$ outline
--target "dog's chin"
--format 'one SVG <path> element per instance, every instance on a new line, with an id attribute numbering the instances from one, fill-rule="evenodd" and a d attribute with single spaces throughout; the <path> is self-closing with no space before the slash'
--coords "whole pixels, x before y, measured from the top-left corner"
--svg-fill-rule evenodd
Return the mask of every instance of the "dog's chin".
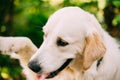
<path id="1" fill-rule="evenodd" d="M 42 74 L 43 75 L 38 74 L 37 76 L 38 80 L 43 80 L 51 78 L 53 78 L 60 72 L 69 65 L 69 63 L 73 60 L 71 59 L 67 59 L 63 65 L 58 69 L 57 70 L 50 73 Z"/>

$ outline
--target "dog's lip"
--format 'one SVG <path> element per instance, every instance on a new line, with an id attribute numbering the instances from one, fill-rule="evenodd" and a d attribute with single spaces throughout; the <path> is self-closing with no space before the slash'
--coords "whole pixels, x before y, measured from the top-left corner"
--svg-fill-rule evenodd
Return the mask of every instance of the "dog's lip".
<path id="1" fill-rule="evenodd" d="M 69 63 L 74 59 L 67 59 L 63 65 L 58 69 L 57 70 L 50 73 L 40 75 L 39 73 L 37 78 L 39 79 L 37 80 L 43 80 L 55 77 L 55 76 L 65 68 L 66 68 L 67 65 L 68 67 Z"/>
<path id="2" fill-rule="evenodd" d="M 37 74 L 37 80 L 45 80 L 48 76 L 50 74 L 44 74 L 40 75 L 42 74 Z"/>

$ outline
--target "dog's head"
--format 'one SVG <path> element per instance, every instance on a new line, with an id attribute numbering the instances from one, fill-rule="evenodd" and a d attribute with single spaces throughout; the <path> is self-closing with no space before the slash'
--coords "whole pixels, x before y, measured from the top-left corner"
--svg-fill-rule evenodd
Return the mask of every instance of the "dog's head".
<path id="1" fill-rule="evenodd" d="M 36 53 L 31 59 L 29 63 L 29 67 L 35 72 L 41 74 L 47 74 L 47 75 L 43 77 L 51 78 L 55 76 L 62 70 L 67 66 L 68 66 L 73 63 L 76 58 L 76 57 L 81 56 L 82 61 L 84 61 L 80 64 L 79 62 L 78 64 L 83 65 L 83 69 L 87 69 L 90 68 L 93 62 L 102 57 L 105 52 L 105 47 L 102 38 L 102 29 L 101 27 L 95 18 L 90 14 L 84 11 L 79 8 L 75 7 L 68 7 L 61 9 L 56 12 L 51 16 L 46 24 L 43 29 L 44 35 L 44 42 Z M 41 76 L 42 78 L 42 75 Z"/>

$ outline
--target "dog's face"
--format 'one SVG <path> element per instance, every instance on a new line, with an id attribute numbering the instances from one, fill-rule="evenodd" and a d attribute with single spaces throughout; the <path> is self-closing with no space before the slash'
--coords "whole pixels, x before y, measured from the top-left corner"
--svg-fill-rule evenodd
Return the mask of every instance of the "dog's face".
<path id="1" fill-rule="evenodd" d="M 102 43 L 100 35 L 99 34 L 98 35 L 99 31 L 97 33 L 97 28 L 95 24 L 92 23 L 95 23 L 91 21 L 90 14 L 78 8 L 68 7 L 70 8 L 65 8 L 58 11 L 50 17 L 43 29 L 44 35 L 44 42 L 36 53 L 31 59 L 29 65 L 29 66 L 34 72 L 42 74 L 48 74 L 47 77 L 47 78 L 51 78 L 58 74 L 58 73 L 71 63 L 75 58 L 76 60 L 76 56 L 83 56 L 83 65 L 85 69 L 89 68 L 93 62 L 94 61 L 101 57 L 104 54 L 105 50 L 103 43 Z"/>

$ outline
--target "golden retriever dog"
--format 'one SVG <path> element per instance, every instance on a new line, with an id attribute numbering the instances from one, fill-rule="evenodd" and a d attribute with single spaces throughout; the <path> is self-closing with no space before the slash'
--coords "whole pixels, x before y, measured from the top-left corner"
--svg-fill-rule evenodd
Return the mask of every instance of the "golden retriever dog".
<path id="1" fill-rule="evenodd" d="M 23 37 L 0 37 L 0 49 L 3 53 L 14 52 L 20 57 L 18 57 L 21 62 L 21 64 L 26 71 L 25 71 L 28 80 L 120 80 L 120 51 L 119 46 L 116 40 L 109 35 L 105 30 L 103 30 L 101 26 L 93 15 L 77 7 L 66 7 L 57 11 L 49 18 L 47 23 L 46 24 L 43 28 L 44 35 L 44 39 L 43 43 L 39 49 L 27 38 Z M 33 71 L 36 73 L 31 72 L 28 68 L 28 67 Z"/>
<path id="2" fill-rule="evenodd" d="M 120 52 L 118 43 L 107 33 L 102 28 L 95 17 L 89 13 L 77 7 L 66 7 L 64 8 L 59 10 L 52 15 L 51 16 L 46 24 L 43 28 L 44 36 L 44 40 L 41 46 L 37 51 L 32 57 L 28 65 L 30 69 L 37 73 L 39 76 L 39 80 L 49 79 L 54 80 L 120 80 Z"/>

